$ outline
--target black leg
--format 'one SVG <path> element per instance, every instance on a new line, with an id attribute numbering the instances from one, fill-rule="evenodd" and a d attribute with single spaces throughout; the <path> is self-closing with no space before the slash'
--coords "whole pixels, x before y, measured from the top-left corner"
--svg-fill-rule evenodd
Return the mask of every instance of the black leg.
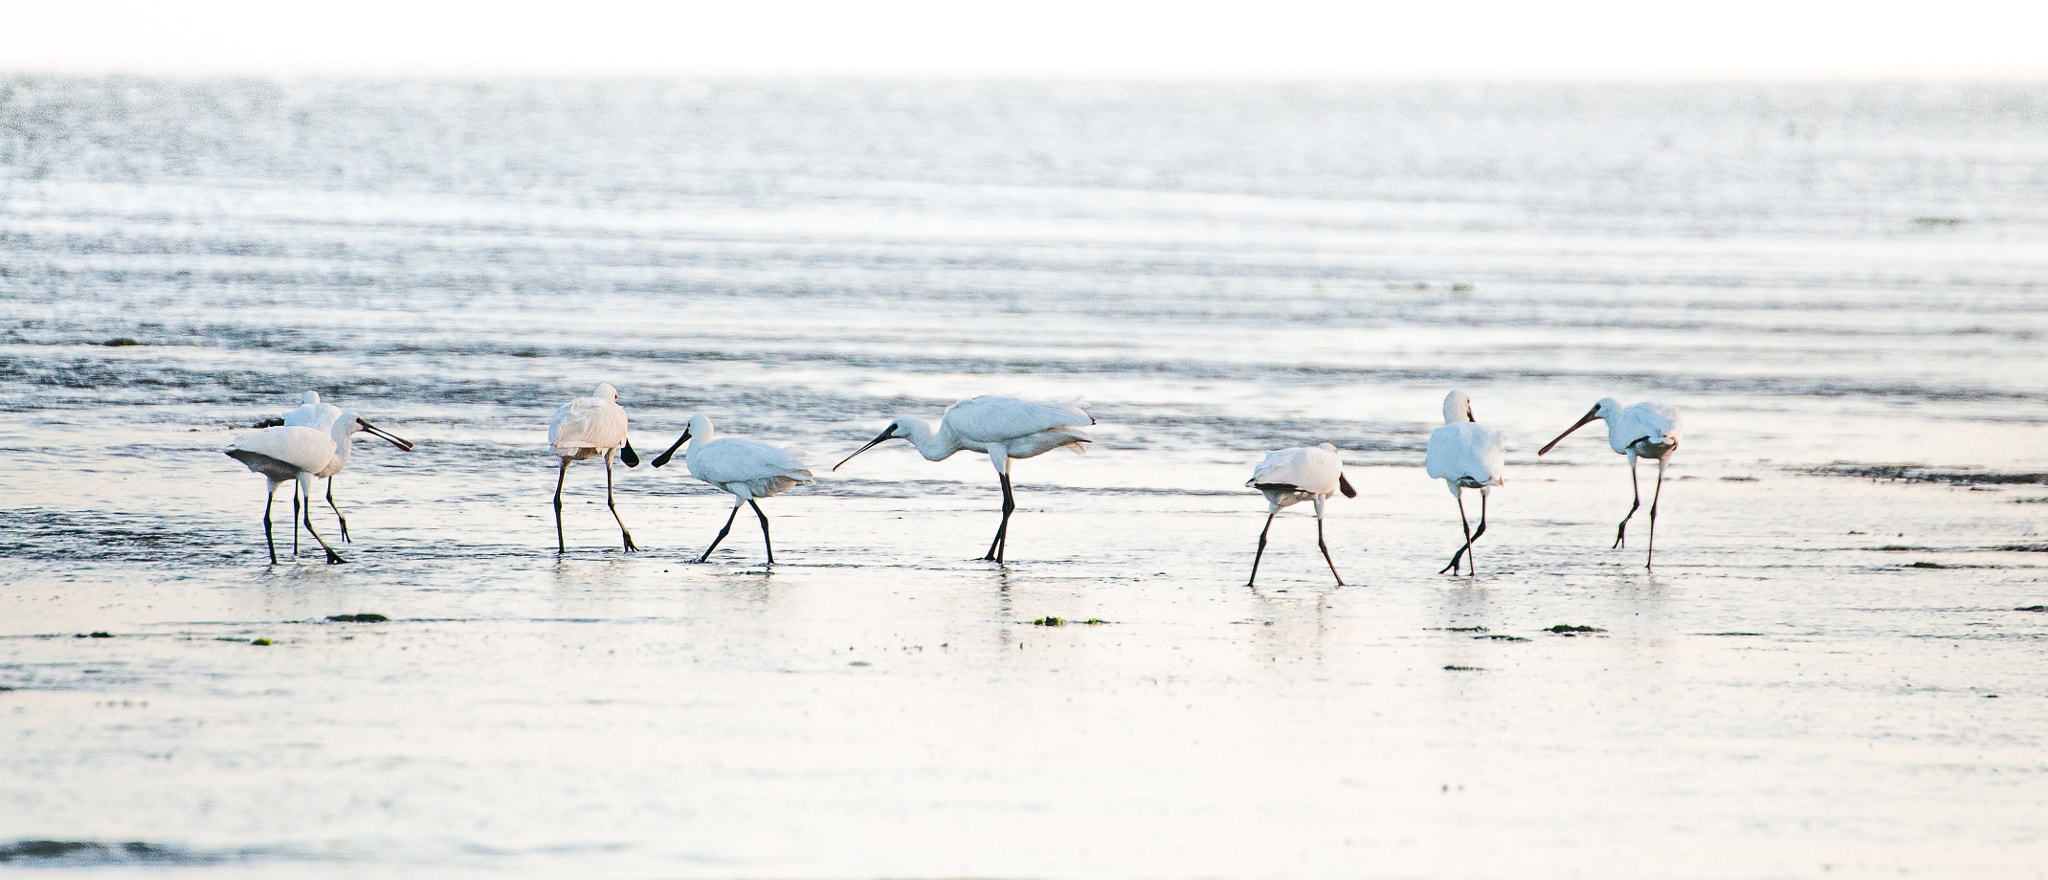
<path id="1" fill-rule="evenodd" d="M 1634 499 L 1631 509 L 1618 526 L 1616 539 L 1611 549 L 1625 546 L 1625 530 L 1629 521 L 1640 506 L 1640 492 L 1635 459 L 1632 455 L 1630 459 L 1632 490 Z"/>
<path id="2" fill-rule="evenodd" d="M 1470 573 L 1476 577 L 1476 551 L 1472 550 L 1471 544 L 1484 535 L 1487 523 L 1487 514 L 1486 514 L 1488 494 L 1484 489 L 1481 490 L 1482 508 L 1481 522 L 1468 540 L 1468 553 L 1467 560 Z"/>
<path id="3" fill-rule="evenodd" d="M 728 535 L 739 509 L 739 505 L 736 501 L 726 523 L 708 548 L 704 552 L 696 562 L 700 563 L 707 561 L 710 554 Z"/>
<path id="4" fill-rule="evenodd" d="M 1653 561 L 1654 551 L 1654 533 L 1659 501 L 1661 494 L 1661 485 L 1665 474 L 1666 463 L 1664 459 L 1659 459 L 1657 480 L 1653 494 L 1653 502 L 1649 512 L 1650 528 L 1645 569 L 1650 570 Z"/>
<path id="5" fill-rule="evenodd" d="M 333 489 L 332 478 L 328 478 L 326 488 L 326 499 L 337 518 L 341 535 L 345 542 L 352 543 L 345 518 L 338 509 L 333 497 Z"/>
<path id="6" fill-rule="evenodd" d="M 1462 503 L 1462 491 L 1455 495 L 1459 509 L 1465 542 L 1454 555 L 1449 564 L 1440 570 L 1438 574 L 1449 573 L 1455 573 L 1465 553 L 1469 551 L 1473 536 L 1467 515 Z"/>
<path id="7" fill-rule="evenodd" d="M 752 507 L 758 518 L 763 534 L 767 555 L 767 563 L 773 565 L 772 539 L 770 539 L 768 519 L 755 500 L 749 498 L 748 503 Z"/>
<path id="8" fill-rule="evenodd" d="M 607 504 L 621 530 L 624 548 L 625 552 L 632 552 L 638 549 L 617 512 L 613 499 L 611 457 L 607 455 L 605 460 L 607 487 Z"/>
<path id="9" fill-rule="evenodd" d="M 271 481 L 266 497 L 266 507 L 263 521 L 265 529 L 266 541 L 272 566 L 278 563 L 275 551 L 273 532 L 272 512 L 274 504 L 274 494 L 277 483 Z"/>
<path id="10" fill-rule="evenodd" d="M 1268 538 L 1268 533 L 1274 517 L 1277 513 L 1278 506 L 1273 506 L 1271 510 L 1259 537 L 1253 568 L 1247 583 L 1248 588 L 1255 585 L 1256 575 Z"/>
<path id="11" fill-rule="evenodd" d="M 299 523 L 301 507 L 300 502 L 302 491 L 302 485 L 295 482 L 293 496 L 293 514 L 294 530 L 292 546 L 292 556 L 296 559 L 299 552 Z"/>
<path id="12" fill-rule="evenodd" d="M 305 491 L 307 498 L 307 503 L 304 508 L 303 523 L 308 531 L 322 547 L 326 554 L 326 563 L 332 565 L 347 562 L 332 549 L 318 533 L 311 519 L 310 491 Z M 302 491 L 311 489 L 308 482 L 300 482 Z"/>
<path id="13" fill-rule="evenodd" d="M 1324 540 L 1323 521 L 1321 507 L 1318 501 L 1317 519 L 1318 545 L 1338 585 L 1343 586 L 1344 584 L 1334 565 Z"/>
<path id="14" fill-rule="evenodd" d="M 558 481 L 553 503 L 558 535 L 558 555 L 565 554 L 566 550 L 563 537 L 562 522 L 562 491 L 566 476 L 566 470 L 570 463 L 569 459 L 565 458 L 561 460 Z"/>
<path id="15" fill-rule="evenodd" d="M 1007 526 L 1011 516 L 1016 508 L 1011 483 L 1007 473 L 999 472 L 999 478 L 1003 494 L 1002 519 L 998 530 L 984 559 L 1003 563 L 1006 547 L 1006 538 Z"/>

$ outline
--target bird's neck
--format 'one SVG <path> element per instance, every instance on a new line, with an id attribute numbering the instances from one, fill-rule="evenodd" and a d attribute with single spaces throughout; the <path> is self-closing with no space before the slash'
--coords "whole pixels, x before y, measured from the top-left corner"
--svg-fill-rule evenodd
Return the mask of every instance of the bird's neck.
<path id="1" fill-rule="evenodd" d="M 909 440 L 922 456 L 931 461 L 942 460 L 964 448 L 950 432 L 943 429 L 936 433 L 923 421 L 912 419 L 899 419 L 899 423 L 903 426 Z"/>

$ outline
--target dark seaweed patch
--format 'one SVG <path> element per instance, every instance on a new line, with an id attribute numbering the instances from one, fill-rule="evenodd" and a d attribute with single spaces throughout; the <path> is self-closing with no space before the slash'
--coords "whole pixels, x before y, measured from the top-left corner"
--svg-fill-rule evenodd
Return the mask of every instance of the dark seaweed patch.
<path id="1" fill-rule="evenodd" d="M 1936 483 L 1951 485 L 2007 485 L 2048 484 L 2048 473 L 2035 472 L 2004 473 L 1971 468 L 1940 468 L 1921 465 L 1889 464 L 1868 465 L 1848 463 L 1837 463 L 1826 466 L 1794 469 L 1798 472 L 1820 476 L 1851 477 L 1883 482 Z"/>

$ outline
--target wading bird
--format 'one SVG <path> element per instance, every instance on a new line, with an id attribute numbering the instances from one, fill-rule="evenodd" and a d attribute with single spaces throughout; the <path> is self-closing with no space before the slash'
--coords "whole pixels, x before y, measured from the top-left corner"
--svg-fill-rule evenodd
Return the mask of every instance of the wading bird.
<path id="1" fill-rule="evenodd" d="M 312 428 L 299 426 L 277 426 L 262 429 L 236 439 L 223 452 L 269 480 L 264 519 L 265 534 L 272 565 L 276 564 L 272 514 L 275 488 L 283 482 L 295 480 L 294 521 L 300 518 L 298 498 L 303 494 L 308 498 L 314 474 L 329 464 L 335 456 L 335 442 L 329 434 Z M 346 562 L 324 540 L 312 526 L 309 503 L 305 509 L 304 524 L 325 550 L 328 565 Z"/>
<path id="2" fill-rule="evenodd" d="M 1651 567 L 1654 554 L 1654 531 L 1662 482 L 1670 455 L 1679 446 L 1683 422 L 1677 410 L 1667 405 L 1645 402 L 1622 407 L 1614 398 L 1602 398 L 1577 422 L 1539 450 L 1538 455 L 1543 455 L 1578 428 L 1596 419 L 1606 420 L 1609 443 L 1614 452 L 1628 456 L 1634 499 L 1631 509 L 1618 526 L 1614 547 L 1624 547 L 1626 525 L 1640 506 L 1640 492 L 1636 469 L 1638 456 L 1657 460 L 1658 476 L 1650 513 L 1650 532 L 1646 557 L 1646 569 Z"/>
<path id="3" fill-rule="evenodd" d="M 1476 576 L 1476 558 L 1471 545 L 1485 533 L 1487 499 L 1490 488 L 1503 485 L 1504 441 L 1500 431 L 1476 423 L 1469 399 L 1463 392 L 1454 390 L 1444 399 L 1443 410 L 1445 424 L 1433 431 L 1428 444 L 1425 464 L 1429 477 L 1444 480 L 1457 501 L 1466 541 L 1440 573 L 1455 573 L 1462 557 Z M 1481 497 L 1481 521 L 1476 532 L 1472 529 L 1462 503 L 1462 491 L 1468 488 L 1479 490 Z"/>
<path id="4" fill-rule="evenodd" d="M 302 397 L 302 405 L 286 412 L 280 421 L 281 425 L 313 428 L 330 434 L 336 445 L 336 458 L 314 476 L 326 480 L 325 498 L 337 518 L 340 533 L 345 542 L 352 542 L 347 523 L 334 499 L 333 477 L 346 467 L 351 459 L 353 434 L 367 432 L 391 443 L 403 451 L 412 451 L 413 444 L 375 427 L 358 417 L 322 400 L 317 391 L 306 391 Z M 294 518 L 293 551 L 295 555 L 298 547 L 298 524 Z M 309 507 L 312 501 L 308 496 L 304 501 Z M 295 508 L 299 499 L 295 493 Z"/>
<path id="5" fill-rule="evenodd" d="M 882 433 L 832 468 L 836 470 L 854 457 L 890 439 L 907 439 L 927 460 L 938 461 L 964 449 L 988 454 L 997 473 L 1003 493 L 1002 520 L 984 560 L 1004 562 L 1008 521 L 1016 507 L 1009 474 L 1009 460 L 1029 458 L 1064 446 L 1079 454 L 1094 439 L 1082 429 L 1096 421 L 1075 404 L 1033 402 L 998 396 L 981 396 L 957 402 L 944 411 L 936 432 L 920 419 L 905 416 L 894 419 Z"/>
<path id="6" fill-rule="evenodd" d="M 734 496 L 735 500 L 726 523 L 697 562 L 703 563 L 728 534 L 742 503 L 752 506 L 761 526 L 769 565 L 774 561 L 768 520 L 756 501 L 813 480 L 813 476 L 795 454 L 755 440 L 736 437 L 714 438 L 712 422 L 705 415 L 693 415 L 677 442 L 650 463 L 655 468 L 663 467 L 685 442 L 689 444 L 685 453 L 686 466 L 692 476 Z"/>
<path id="7" fill-rule="evenodd" d="M 1325 501 L 1333 494 L 1341 491 L 1346 498 L 1356 498 L 1356 492 L 1342 473 L 1342 462 L 1333 444 L 1324 443 L 1313 447 L 1300 447 L 1272 451 L 1265 456 L 1246 485 L 1261 490 L 1269 503 L 1269 515 L 1259 537 L 1257 552 L 1247 586 L 1253 586 L 1274 516 L 1280 509 L 1304 501 L 1312 501 L 1315 507 L 1319 548 L 1339 586 L 1344 585 L 1324 542 L 1323 522 Z"/>
<path id="8" fill-rule="evenodd" d="M 342 412 L 331 421 L 326 429 L 335 445 L 335 453 L 326 466 L 319 469 L 313 476 L 326 480 L 326 499 L 337 518 L 343 541 L 351 542 L 347 522 L 333 500 L 333 478 L 350 463 L 353 436 L 358 433 L 367 433 L 384 440 L 403 451 L 409 452 L 415 447 L 411 442 L 376 427 L 352 412 Z M 311 496 L 304 498 L 310 519 Z M 295 525 L 294 544 L 296 553 L 296 529 Z M 310 492 L 310 482 L 304 487 Z"/>
<path id="9" fill-rule="evenodd" d="M 618 514 L 614 503 L 611 461 L 615 450 L 629 468 L 638 466 L 639 459 L 627 438 L 628 421 L 625 411 L 618 405 L 616 388 L 608 383 L 599 383 L 589 397 L 576 398 L 559 408 L 549 425 L 549 444 L 561 461 L 553 503 L 558 535 L 558 554 L 566 552 L 562 528 L 562 489 L 570 463 L 599 455 L 603 456 L 606 472 L 607 504 L 620 528 L 625 552 L 639 550 Z"/>

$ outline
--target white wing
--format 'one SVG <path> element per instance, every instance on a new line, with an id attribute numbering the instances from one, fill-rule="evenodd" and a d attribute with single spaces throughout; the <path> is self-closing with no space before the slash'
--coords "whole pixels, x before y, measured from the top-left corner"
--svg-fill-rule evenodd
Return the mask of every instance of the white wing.
<path id="1" fill-rule="evenodd" d="M 786 450 L 747 438 L 725 437 L 700 444 L 686 452 L 686 462 L 693 477 L 723 488 L 735 484 L 745 484 L 749 496 L 757 498 L 768 497 L 799 484 L 811 482 L 814 478 L 799 457 Z"/>
<path id="2" fill-rule="evenodd" d="M 550 423 L 550 444 L 558 450 L 572 452 L 579 449 L 611 449 L 622 445 L 625 439 L 628 421 L 624 410 L 616 404 L 589 397 L 576 399 L 560 408 Z"/>
<path id="3" fill-rule="evenodd" d="M 1501 485 L 1504 466 L 1504 438 L 1498 430 L 1472 422 L 1457 422 L 1437 428 L 1431 435 L 1425 461 L 1427 473 L 1432 478 L 1458 481 L 1468 478 L 1483 486 Z"/>
<path id="4" fill-rule="evenodd" d="M 322 402 L 303 405 L 286 412 L 283 417 L 283 425 L 307 427 L 328 432 L 344 413 L 339 407 Z"/>
<path id="5" fill-rule="evenodd" d="M 315 473 L 327 466 L 335 456 L 336 447 L 331 437 L 322 431 L 302 426 L 270 427 L 234 438 L 225 451 L 231 453 L 237 451 L 250 452 L 280 461 L 309 473 Z"/>
<path id="6" fill-rule="evenodd" d="M 1319 447 L 1298 447 L 1269 452 L 1255 469 L 1253 477 L 1247 484 L 1252 486 L 1275 485 L 1291 486 L 1312 494 L 1327 495 L 1337 491 L 1342 470 L 1341 458 L 1335 453 Z"/>
<path id="7" fill-rule="evenodd" d="M 1623 409 L 1617 426 L 1621 441 L 1620 446 L 1624 448 L 1638 440 L 1647 440 L 1654 444 L 1679 441 L 1682 430 L 1682 421 L 1677 409 L 1667 405 L 1645 402 L 1631 405 Z"/>
<path id="8" fill-rule="evenodd" d="M 940 424 L 951 429 L 955 435 L 979 443 L 998 443 L 1063 427 L 1082 427 L 1094 424 L 1094 420 L 1077 405 L 1035 402 L 997 396 L 982 396 L 956 402 L 945 411 Z"/>

